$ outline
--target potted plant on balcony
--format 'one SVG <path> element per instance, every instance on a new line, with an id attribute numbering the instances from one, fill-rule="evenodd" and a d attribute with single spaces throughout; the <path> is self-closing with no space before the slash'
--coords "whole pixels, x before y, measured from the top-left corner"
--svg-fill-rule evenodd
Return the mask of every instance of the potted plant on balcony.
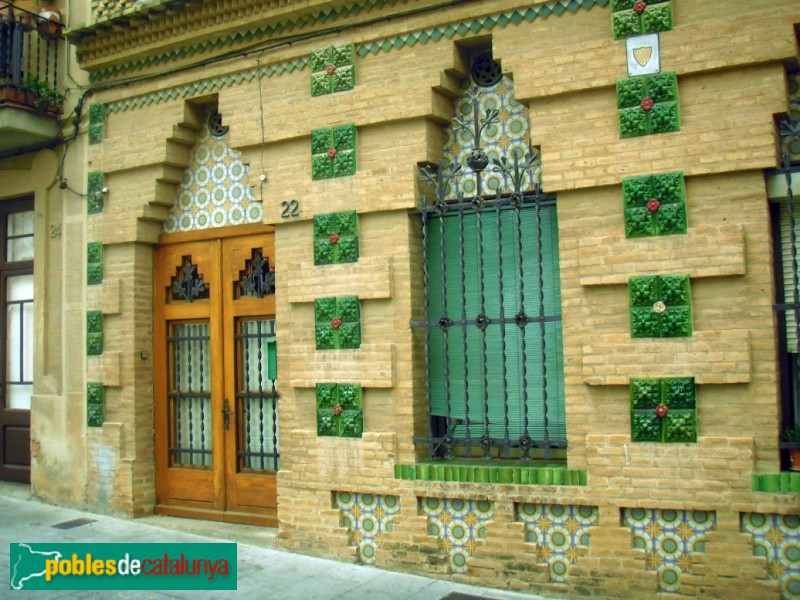
<path id="1" fill-rule="evenodd" d="M 4 103 L 8 102 L 23 106 L 34 106 L 35 101 L 34 94 L 24 86 L 15 85 L 10 79 L 4 77 L 0 77 L 0 103 Z"/>
<path id="2" fill-rule="evenodd" d="M 794 448 L 789 448 L 790 468 L 793 471 L 800 471 L 800 423 L 797 423 L 793 428 L 785 429 L 781 437 L 783 441 L 795 446 Z"/>
<path id="3" fill-rule="evenodd" d="M 29 89 L 32 93 L 34 97 L 33 104 L 38 110 L 43 111 L 57 112 L 66 98 L 64 94 L 54 89 L 45 81 L 31 77 L 26 82 Z"/>

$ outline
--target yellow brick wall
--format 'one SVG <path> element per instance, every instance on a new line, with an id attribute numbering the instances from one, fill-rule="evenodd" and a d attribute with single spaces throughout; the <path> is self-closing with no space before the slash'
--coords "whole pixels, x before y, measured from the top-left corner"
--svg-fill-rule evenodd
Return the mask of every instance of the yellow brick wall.
<path id="1" fill-rule="evenodd" d="M 779 391 L 776 363 L 771 236 L 763 170 L 776 165 L 773 114 L 786 111 L 784 62 L 797 55 L 793 24 L 800 21 L 800 9 L 790 0 L 673 1 L 676 29 L 661 35 L 662 69 L 678 73 L 681 115 L 680 132 L 620 140 L 614 83 L 626 77 L 624 42 L 612 40 L 608 5 L 491 30 L 493 53 L 515 80 L 516 97 L 530 108 L 532 143 L 541 146 L 545 191 L 557 194 L 559 227 L 569 468 L 586 470 L 587 486 L 530 486 L 395 480 L 393 466 L 425 458 L 413 438 L 427 433 L 423 334 L 409 325 L 421 316 L 423 300 L 417 164 L 441 157 L 441 124 L 448 122 L 464 63 L 454 41 L 446 38 L 356 58 L 357 84 L 354 90 L 312 99 L 308 68 L 116 110 L 108 115 L 104 143 L 89 147 L 87 169 L 105 171 L 108 188 L 103 214 L 86 217 L 82 241 L 103 241 L 106 275 L 102 286 L 87 291 L 76 312 L 104 311 L 107 351 L 86 361 L 86 379 L 107 384 L 106 426 L 89 432 L 86 448 L 86 501 L 92 509 L 137 514 L 150 512 L 155 500 L 152 434 L 152 361 L 140 358 L 142 349 L 152 355 L 152 251 L 198 130 L 196 104 L 217 102 L 234 146 L 249 164 L 254 196 L 264 202 L 264 222 L 275 226 L 279 365 L 281 469 L 278 475 L 279 540 L 283 548 L 355 561 L 331 494 L 342 491 L 399 496 L 401 509 L 393 531 L 382 539 L 377 566 L 492 586 L 577 596 L 587 591 L 606 598 L 653 598 L 657 579 L 620 520 L 620 508 L 646 508 L 716 511 L 717 525 L 681 586 L 684 594 L 750 598 L 778 597 L 777 586 L 739 528 L 740 511 L 797 513 L 797 494 L 751 492 L 751 474 L 778 471 Z M 380 24 L 100 92 L 93 101 L 114 104 L 225 75 L 238 76 L 267 65 L 306 57 L 311 50 L 344 41 L 363 42 L 541 3 L 489 0 Z M 553 584 L 526 538 L 513 508 L 519 501 L 599 506 L 600 519 L 567 584 Z M 697 380 L 698 443 L 694 444 L 641 444 L 630 441 L 630 378 L 692 376 Z M 683 272 L 691 277 L 694 335 L 688 339 L 630 339 L 628 277 Z M 688 235 L 625 240 L 621 179 L 680 170 L 686 175 Z M 416 503 L 426 496 L 491 500 L 496 511 L 463 576 L 452 574 Z M 364 433 L 361 439 L 316 437 L 315 383 L 331 381 L 363 385 Z M 314 298 L 354 294 L 361 298 L 363 342 L 359 350 L 315 351 Z M 356 176 L 312 182 L 309 134 L 313 129 L 353 123 L 358 127 Z M 360 259 L 352 265 L 313 266 L 312 216 L 345 210 L 358 211 Z M 86 41 L 83 65 L 98 68 L 137 57 L 135 46 L 109 34 L 118 44 Z M 299 217 L 283 219 L 281 201 L 299 200 Z M 264 17 L 248 11 L 238 16 L 241 28 Z M 211 30 L 227 36 L 230 22 Z M 490 40 L 486 30 L 466 37 Z M 176 17 L 176 34 L 187 24 Z"/>

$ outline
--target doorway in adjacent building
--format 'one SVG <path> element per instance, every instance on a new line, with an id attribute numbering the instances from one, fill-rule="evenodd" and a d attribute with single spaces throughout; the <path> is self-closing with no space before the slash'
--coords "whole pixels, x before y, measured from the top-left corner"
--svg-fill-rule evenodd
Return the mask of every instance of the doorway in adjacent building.
<path id="1" fill-rule="evenodd" d="M 279 467 L 277 364 L 275 309 L 274 237 L 272 229 L 258 224 L 165 236 L 155 255 L 154 318 L 155 409 L 157 508 L 158 513 L 225 521 L 277 525 L 276 473 Z"/>
<path id="2" fill-rule="evenodd" d="M 33 378 L 34 317 L 33 313 L 34 291 L 33 263 L 34 253 L 34 230 L 35 218 L 33 197 L 0 203 L 0 302 L 2 306 L 0 313 L 0 330 L 3 340 L 0 344 L 0 448 L 0 480 L 28 483 L 30 479 L 31 452 L 30 447 L 30 414 Z"/>

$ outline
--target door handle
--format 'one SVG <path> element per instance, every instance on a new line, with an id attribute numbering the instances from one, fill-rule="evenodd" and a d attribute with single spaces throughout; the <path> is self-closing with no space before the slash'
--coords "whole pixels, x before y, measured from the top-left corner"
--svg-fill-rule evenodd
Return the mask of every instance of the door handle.
<path id="1" fill-rule="evenodd" d="M 226 432 L 230 427 L 230 422 L 231 412 L 229 402 L 227 398 L 224 401 L 224 405 L 222 411 L 224 418 L 224 425 Z"/>

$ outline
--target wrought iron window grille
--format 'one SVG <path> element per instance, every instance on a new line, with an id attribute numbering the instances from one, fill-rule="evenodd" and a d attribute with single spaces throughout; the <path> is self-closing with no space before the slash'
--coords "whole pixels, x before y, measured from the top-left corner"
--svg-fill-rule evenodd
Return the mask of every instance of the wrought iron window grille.
<path id="1" fill-rule="evenodd" d="M 551 293 L 552 272 L 545 273 L 543 238 L 543 220 L 555 221 L 554 197 L 543 194 L 540 183 L 541 157 L 537 148 L 511 152 L 509 156 L 489 156 L 481 144 L 482 136 L 499 122 L 499 111 L 492 107 L 481 113 L 480 91 L 472 87 L 465 94 L 473 113 L 454 117 L 454 127 L 464 139 L 473 139 L 473 146 L 462 164 L 427 165 L 420 168 L 420 177 L 431 193 L 422 196 L 420 207 L 423 253 L 424 319 L 410 324 L 425 331 L 424 348 L 427 372 L 428 435 L 414 440 L 427 445 L 429 457 L 466 457 L 531 459 L 534 449 L 541 449 L 543 458 L 551 458 L 553 449 L 566 447 L 565 431 L 551 434 L 548 411 L 555 399 L 549 397 L 549 384 L 561 376 L 548 372 L 548 363 L 560 362 L 560 293 Z M 503 182 L 486 191 L 481 173 L 487 169 L 500 175 Z M 475 195 L 462 194 L 460 179 L 475 175 Z M 457 258 L 453 258 L 446 238 L 456 245 Z M 456 267 L 456 276 L 448 276 L 448 264 Z M 526 283 L 536 293 L 526 299 Z M 504 267 L 504 253 L 509 255 L 511 267 Z M 535 256 L 535 266 L 526 262 Z M 499 356 L 490 355 L 491 351 L 499 350 Z M 448 305 L 455 298 L 457 306 Z"/>
<path id="2" fill-rule="evenodd" d="M 249 296 L 250 297 L 262 298 L 268 295 L 275 294 L 275 275 L 274 271 L 270 271 L 269 259 L 264 259 L 260 249 L 254 249 L 252 253 L 252 259 L 246 261 L 246 268 L 240 272 L 240 279 L 236 286 L 237 297 Z"/>
<path id="3" fill-rule="evenodd" d="M 191 261 L 191 256 L 186 256 L 182 258 L 182 266 L 176 269 L 176 275 L 172 280 L 170 288 L 171 290 L 171 299 L 175 301 L 183 300 L 190 303 L 197 299 L 208 299 L 209 295 L 209 290 L 204 281 L 197 273 L 197 268 Z"/>
<path id="4" fill-rule="evenodd" d="M 776 263 L 777 296 L 774 306 L 779 322 L 779 345 L 780 349 L 783 427 L 785 432 L 800 424 L 800 281 L 797 232 L 798 217 L 793 184 L 800 172 L 800 165 L 796 159 L 800 154 L 800 121 L 790 118 L 778 122 L 780 149 L 780 166 L 771 173 L 783 178 L 786 186 L 786 200 L 775 207 L 776 227 L 772 230 L 776 243 Z M 800 446 L 797 442 L 786 439 L 780 443 L 782 448 L 795 448 Z M 797 101 L 793 99 L 792 106 L 794 110 L 800 109 Z"/>

